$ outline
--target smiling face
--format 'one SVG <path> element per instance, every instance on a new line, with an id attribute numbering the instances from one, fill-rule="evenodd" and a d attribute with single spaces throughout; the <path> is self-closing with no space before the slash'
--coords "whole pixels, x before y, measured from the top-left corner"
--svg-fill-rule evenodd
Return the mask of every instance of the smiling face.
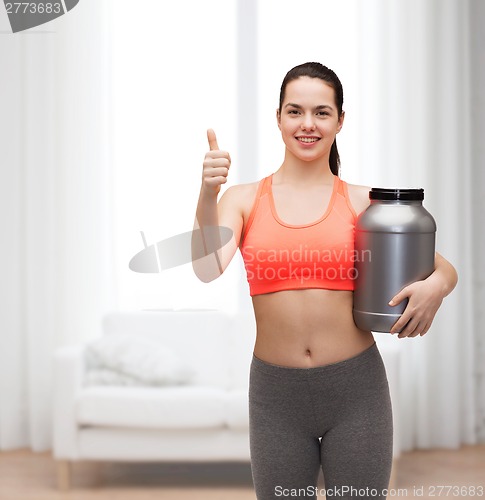
<path id="1" fill-rule="evenodd" d="M 344 111 L 339 118 L 334 89 L 319 78 L 312 78 L 304 76 L 291 81 L 287 84 L 281 110 L 277 112 L 278 126 L 281 132 L 288 154 L 302 161 L 324 160 L 328 162 L 330 151 L 336 135 L 342 127 L 344 118 Z"/>

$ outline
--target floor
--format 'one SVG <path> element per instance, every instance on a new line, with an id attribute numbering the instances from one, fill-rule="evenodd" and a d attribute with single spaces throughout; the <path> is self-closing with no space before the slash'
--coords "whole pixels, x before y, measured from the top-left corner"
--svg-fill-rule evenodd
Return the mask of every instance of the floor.
<path id="1" fill-rule="evenodd" d="M 0 453 L 0 500 L 169 500 L 255 500 L 251 479 L 249 464 L 137 464 L 80 462 L 73 466 L 73 488 L 65 494 L 56 490 L 56 467 L 49 453 L 36 454 L 25 450 Z M 424 499 L 481 497 L 485 499 L 485 445 L 472 447 L 464 447 L 457 451 L 444 450 L 407 452 L 399 458 L 395 486 L 388 498 L 420 498 Z"/>

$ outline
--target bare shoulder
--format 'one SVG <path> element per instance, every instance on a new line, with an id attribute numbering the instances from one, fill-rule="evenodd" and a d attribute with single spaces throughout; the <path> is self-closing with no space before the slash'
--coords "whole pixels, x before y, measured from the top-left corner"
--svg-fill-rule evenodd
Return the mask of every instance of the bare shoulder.
<path id="1" fill-rule="evenodd" d="M 219 202 L 229 203 L 238 207 L 244 215 L 249 212 L 253 203 L 258 187 L 260 181 L 249 183 L 239 184 L 228 187 L 224 192 Z"/>
<path id="2" fill-rule="evenodd" d="M 369 199 L 369 192 L 371 188 L 367 186 L 358 185 L 352 184 L 347 183 L 350 201 L 355 210 L 358 215 L 368 207 L 370 202 Z"/>
<path id="3" fill-rule="evenodd" d="M 241 184 L 232 185 L 225 190 L 223 194 L 225 196 L 229 196 L 233 198 L 244 198 L 251 194 L 255 195 L 258 187 L 259 181 L 256 182 Z"/>

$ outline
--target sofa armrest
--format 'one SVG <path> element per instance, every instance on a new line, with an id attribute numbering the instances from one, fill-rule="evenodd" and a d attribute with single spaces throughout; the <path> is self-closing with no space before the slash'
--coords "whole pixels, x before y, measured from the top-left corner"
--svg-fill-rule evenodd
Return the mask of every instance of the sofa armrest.
<path id="1" fill-rule="evenodd" d="M 77 433 L 76 406 L 76 400 L 82 388 L 85 369 L 84 354 L 84 345 L 78 345 L 76 346 L 68 346 L 60 348 L 54 353 L 54 387 L 53 410 L 53 454 L 56 459 L 76 459 L 78 456 Z"/>

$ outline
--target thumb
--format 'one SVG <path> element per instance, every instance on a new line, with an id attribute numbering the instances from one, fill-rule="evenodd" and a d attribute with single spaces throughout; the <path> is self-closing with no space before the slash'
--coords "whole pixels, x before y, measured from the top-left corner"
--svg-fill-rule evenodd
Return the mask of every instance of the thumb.
<path id="1" fill-rule="evenodd" d="M 210 150 L 219 150 L 219 147 L 217 141 L 216 135 L 213 129 L 208 129 L 207 132 L 207 136 L 209 144 Z"/>

